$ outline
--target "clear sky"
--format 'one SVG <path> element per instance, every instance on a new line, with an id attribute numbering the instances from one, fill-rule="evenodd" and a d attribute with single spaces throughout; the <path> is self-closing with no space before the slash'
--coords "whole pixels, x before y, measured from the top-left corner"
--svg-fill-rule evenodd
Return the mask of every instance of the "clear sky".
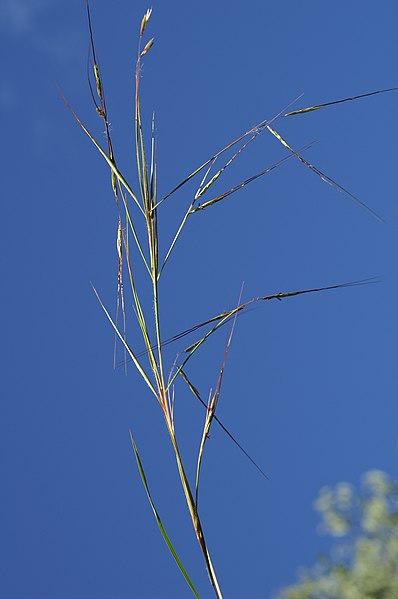
<path id="1" fill-rule="evenodd" d="M 159 533 L 143 489 L 129 441 L 128 428 L 133 429 L 156 505 L 187 569 L 204 598 L 212 595 L 187 514 L 160 411 L 132 368 L 113 370 L 113 333 L 90 287 L 91 280 L 113 314 L 116 300 L 116 215 L 107 166 L 70 116 L 58 95 L 58 85 L 97 139 L 106 145 L 101 122 L 93 110 L 86 79 L 88 36 L 84 0 L 0 0 L 2 74 L 0 96 L 2 123 L 2 326 L 1 477 L 0 596 L 6 599 L 177 599 L 191 596 Z M 200 509 L 211 552 L 226 599 L 271 599 L 280 587 L 294 580 L 299 565 L 309 565 L 328 543 L 318 535 L 312 503 L 321 487 L 344 480 L 356 483 L 367 468 L 383 468 L 397 477 L 397 249 L 397 93 L 392 92 L 280 121 L 279 130 L 296 149 L 319 140 L 304 156 L 384 217 L 384 224 L 323 182 L 295 159 L 225 201 L 192 218 L 161 284 L 161 304 L 165 338 L 235 305 L 244 281 L 243 298 L 380 276 L 382 283 L 263 304 L 238 320 L 217 414 L 270 477 L 265 481 L 215 424 L 204 458 Z M 148 132 L 152 109 L 157 118 L 159 194 L 164 195 L 181 179 L 228 142 L 304 94 L 293 106 L 299 108 L 397 85 L 397 2 L 251 2 L 157 0 L 147 32 L 156 42 L 143 64 L 142 103 Z M 93 24 L 118 161 L 129 182 L 136 187 L 133 157 L 133 71 L 139 22 L 148 5 L 142 1 L 92 1 Z M 181 385 L 176 392 L 176 427 L 189 472 L 193 476 L 203 410 Z M 275 139 L 265 132 L 219 186 L 220 192 L 287 155 Z M 200 356 L 190 375 L 205 397 L 215 384 L 226 338 L 225 330 Z M 191 197 L 182 192 L 161 211 L 162 252 Z M 131 345 L 141 347 L 130 316 Z M 186 341 L 168 352 L 169 366 Z"/>

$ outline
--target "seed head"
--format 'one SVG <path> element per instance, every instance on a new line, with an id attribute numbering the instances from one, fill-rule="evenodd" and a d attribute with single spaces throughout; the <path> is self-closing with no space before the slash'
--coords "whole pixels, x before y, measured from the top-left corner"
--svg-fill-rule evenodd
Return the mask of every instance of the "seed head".
<path id="1" fill-rule="evenodd" d="M 142 36 L 144 32 L 146 26 L 148 22 L 152 12 L 152 8 L 151 8 L 147 10 L 142 19 L 140 30 L 140 36 Z"/>
<path id="2" fill-rule="evenodd" d="M 154 42 L 154 38 L 153 38 L 149 40 L 149 41 L 145 46 L 142 52 L 141 53 L 141 57 L 143 56 L 149 51 L 152 46 Z"/>

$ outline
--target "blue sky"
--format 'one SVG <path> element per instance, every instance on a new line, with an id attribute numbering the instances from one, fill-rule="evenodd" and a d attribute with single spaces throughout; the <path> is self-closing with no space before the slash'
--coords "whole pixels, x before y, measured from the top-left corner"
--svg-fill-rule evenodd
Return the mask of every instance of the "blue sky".
<path id="1" fill-rule="evenodd" d="M 190 595 L 159 534 L 139 478 L 127 431 L 134 431 L 156 505 L 190 575 L 205 598 L 212 595 L 190 525 L 160 411 L 132 368 L 113 371 L 113 333 L 92 291 L 91 280 L 113 314 L 116 297 L 116 214 L 106 166 L 74 122 L 58 95 L 58 85 L 91 131 L 105 145 L 101 122 L 93 111 L 86 79 L 88 39 L 84 1 L 1 0 L 0 7 L 2 71 L 0 101 L 3 119 L 2 235 L 2 362 L 1 443 L 2 515 L 0 595 L 9 599 L 71 599 L 184 598 Z M 398 211 L 396 185 L 397 93 L 389 93 L 281 121 L 279 130 L 296 149 L 318 139 L 305 157 L 384 217 L 384 225 L 293 160 L 192 220 L 178 246 L 160 289 L 165 337 L 235 305 L 243 282 L 243 298 L 380 276 L 380 284 L 266 303 L 238 320 L 217 414 L 270 477 L 266 482 L 215 425 L 204 457 L 201 502 L 203 524 L 225 598 L 272 598 L 278 589 L 294 580 L 299 565 L 309 565 L 329 543 L 316 533 L 317 517 L 311 505 L 321 487 L 342 480 L 357 483 L 365 469 L 380 468 L 397 475 L 397 237 Z M 171 2 L 154 2 L 148 33 L 156 42 L 143 64 L 142 102 L 148 128 L 152 109 L 157 118 L 159 194 L 163 195 L 218 149 L 303 94 L 296 108 L 398 85 L 395 68 L 397 7 L 396 2 L 326 4 L 313 1 L 279 3 Z M 93 24 L 119 166 L 135 187 L 133 155 L 133 70 L 138 26 L 148 4 L 137 2 L 92 2 Z M 175 423 L 189 473 L 193 475 L 203 413 L 183 387 L 177 387 Z M 240 182 L 285 155 L 277 140 L 264 133 L 217 189 Z M 223 331 L 192 368 L 192 379 L 205 396 L 215 384 L 227 334 Z M 181 193 L 162 212 L 163 251 L 190 197 Z M 167 352 L 170 365 L 183 344 Z M 131 316 L 131 344 L 139 346 Z"/>

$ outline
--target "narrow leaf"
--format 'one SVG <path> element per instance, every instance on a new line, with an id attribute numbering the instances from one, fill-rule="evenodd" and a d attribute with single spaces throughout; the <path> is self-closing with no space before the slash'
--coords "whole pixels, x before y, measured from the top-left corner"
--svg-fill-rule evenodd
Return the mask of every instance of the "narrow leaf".
<path id="1" fill-rule="evenodd" d="M 210 399 L 208 404 L 201 442 L 198 455 L 196 475 L 195 492 L 195 496 L 196 510 L 198 507 L 199 481 L 204 449 L 206 442 L 209 437 L 209 433 L 218 403 L 221 391 L 222 382 L 229 350 L 231 345 L 233 335 L 236 323 L 237 314 L 235 314 L 229 337 L 226 344 L 223 360 L 220 370 L 218 379 L 215 390 Z M 240 302 L 242 290 L 238 301 Z"/>
<path id="2" fill-rule="evenodd" d="M 201 192 L 202 187 L 215 161 L 213 161 L 209 166 L 205 174 L 202 179 L 201 183 L 195 196 L 188 208 L 179 226 L 172 242 L 167 252 L 162 265 L 159 271 L 158 279 L 160 277 L 167 263 L 181 233 L 185 225 L 193 207 L 199 196 Z"/>
<path id="3" fill-rule="evenodd" d="M 250 135 L 254 135 L 254 137 L 262 133 L 267 126 L 272 124 L 276 120 L 283 116 L 284 109 L 270 119 L 264 120 L 259 123 L 220 150 L 196 169 L 184 179 L 165 196 L 158 202 L 157 207 L 161 204 L 192 179 L 192 178 L 220 156 Z M 297 98 L 287 106 L 291 106 L 299 98 Z"/>
<path id="4" fill-rule="evenodd" d="M 112 318 L 107 310 L 94 286 L 92 285 L 95 294 L 100 304 L 116 333 L 126 349 L 138 370 L 150 389 L 157 398 L 158 396 L 152 384 L 143 368 L 132 350 L 125 340 L 123 336 L 120 332 L 118 328 L 115 324 Z"/>
<path id="5" fill-rule="evenodd" d="M 136 460 L 140 475 L 150 504 L 156 520 L 157 524 L 166 544 L 185 579 L 197 599 L 201 599 L 194 586 L 177 553 L 173 546 L 172 542 L 167 534 L 157 510 L 152 499 L 149 489 L 146 477 L 136 444 L 130 429 L 130 437 Z"/>
<path id="6" fill-rule="evenodd" d="M 394 88 L 389 88 L 359 95 L 320 104 L 287 113 L 282 116 L 286 117 L 301 114 L 303 114 L 317 110 L 326 107 L 359 99 L 375 95 L 384 93 L 398 90 L 398 87 L 392 87 Z"/>
<path id="7" fill-rule="evenodd" d="M 249 460 L 264 477 L 268 480 L 268 476 L 265 473 L 249 454 L 231 433 L 218 417 L 213 413 L 213 418 L 218 424 L 221 428 L 238 448 Z M 187 384 L 192 393 L 203 406 L 207 410 L 207 404 L 202 398 L 198 390 L 192 383 L 188 378 L 188 377 L 183 369 L 179 372 L 183 379 Z"/>
<path id="8" fill-rule="evenodd" d="M 316 289 L 312 289 L 295 292 L 290 292 L 287 294 L 278 293 L 273 295 L 255 298 L 244 304 L 245 308 L 241 307 L 240 316 L 248 313 L 250 304 L 257 302 L 261 300 L 281 299 L 292 296 L 296 294 L 302 294 L 328 290 L 333 289 L 364 285 L 379 282 L 378 276 L 371 278 L 333 286 Z M 207 320 L 193 326 L 173 336 L 166 339 L 161 343 L 162 347 L 173 343 L 209 324 L 218 323 L 218 328 L 227 323 L 234 317 L 234 311 L 228 311 L 217 315 Z M 145 355 L 148 350 L 146 349 L 135 354 L 137 358 Z M 151 350 L 157 350 L 157 345 L 152 345 Z M 187 352 L 194 344 L 186 349 Z M 117 365 L 120 366 L 124 363 L 122 362 Z"/>
<path id="9" fill-rule="evenodd" d="M 168 388 L 172 385 L 174 381 L 191 357 L 208 338 L 229 319 L 235 316 L 236 312 L 241 312 L 254 303 L 276 299 L 280 301 L 285 298 L 312 293 L 320 292 L 342 288 L 352 287 L 362 285 L 378 282 L 378 278 L 371 278 L 347 283 L 332 285 L 324 287 L 296 291 L 284 293 L 280 293 L 254 298 L 244 303 L 232 310 L 216 316 L 206 322 L 206 324 L 215 322 L 216 324 L 200 339 L 185 349 L 184 352 L 188 354 L 181 365 L 177 367 L 176 371 L 169 381 Z M 203 323 L 196 326 L 200 329 Z"/>
<path id="10" fill-rule="evenodd" d="M 269 173 L 289 160 L 293 156 L 285 156 L 285 157 L 256 174 L 242 182 L 233 187 L 229 190 L 218 196 L 208 201 L 203 204 L 200 204 L 195 208 L 191 210 L 191 214 L 203 210 L 208 207 L 215 204 L 241 189 L 250 183 L 262 176 Z"/>
<path id="11" fill-rule="evenodd" d="M 384 222 L 382 218 L 377 213 L 358 198 L 334 180 L 314 166 L 307 161 L 286 142 L 279 133 L 269 126 L 267 128 L 280 142 L 280 143 L 296 156 L 300 162 L 301 162 L 325 182 L 350 198 L 359 205 L 366 210 L 375 218 L 380 222 Z"/>
<path id="12" fill-rule="evenodd" d="M 99 152 L 108 164 L 112 171 L 120 182 L 125 188 L 137 205 L 143 214 L 143 210 L 138 200 L 130 186 L 117 168 L 113 161 L 104 151 L 81 121 L 63 95 L 61 95 L 64 102 L 79 125 L 89 138 L 95 146 Z"/>

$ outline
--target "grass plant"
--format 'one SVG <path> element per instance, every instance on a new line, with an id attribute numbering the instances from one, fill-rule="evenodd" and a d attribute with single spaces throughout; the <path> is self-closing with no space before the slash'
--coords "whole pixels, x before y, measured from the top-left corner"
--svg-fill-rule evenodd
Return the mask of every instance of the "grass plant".
<path id="1" fill-rule="evenodd" d="M 336 181 L 307 161 L 302 155 L 305 149 L 295 150 L 277 131 L 278 121 L 304 115 L 313 111 L 397 89 L 382 90 L 290 111 L 290 106 L 282 110 L 276 115 L 259 123 L 222 148 L 185 177 L 166 196 L 158 197 L 157 188 L 156 131 L 154 116 L 150 128 L 150 144 L 146 147 L 140 100 L 141 60 L 151 49 L 155 38 L 144 41 L 152 11 L 148 8 L 140 23 L 135 74 L 135 156 L 137 176 L 135 189 L 119 169 L 112 142 L 103 82 L 96 53 L 89 6 L 87 2 L 93 81 L 90 88 L 96 112 L 104 124 L 107 143 L 105 148 L 96 140 L 65 99 L 66 104 L 79 125 L 101 155 L 109 168 L 117 216 L 116 242 L 118 257 L 116 317 L 112 316 L 102 301 L 98 290 L 94 291 L 124 350 L 124 365 L 130 359 L 146 384 L 162 412 L 174 455 L 186 504 L 214 594 L 221 599 L 222 593 L 205 536 L 199 509 L 200 472 L 204 450 L 214 420 L 265 477 L 264 472 L 217 417 L 216 412 L 221 390 L 223 376 L 236 318 L 254 304 L 274 300 L 278 301 L 299 295 L 329 291 L 370 283 L 372 279 L 260 296 L 244 301 L 240 300 L 235 308 L 215 315 L 168 339 L 163 340 L 159 292 L 159 282 L 185 228 L 197 212 L 207 210 L 277 168 L 290 159 L 296 159 L 319 178 L 358 204 L 378 220 L 382 220 L 378 214 Z M 202 436 L 199 444 L 195 481 L 189 480 L 179 445 L 174 418 L 174 382 L 180 377 L 186 384 L 189 390 L 206 408 Z M 258 137 L 269 134 L 288 151 L 284 158 L 220 193 L 213 194 L 213 186 Z M 231 326 L 217 382 L 206 402 L 188 376 L 187 366 L 199 349 L 225 324 Z M 188 183 L 197 181 L 196 191 L 188 202 L 179 224 L 164 255 L 160 255 L 158 227 L 159 208 L 175 209 L 169 199 Z M 160 531 L 181 572 L 194 595 L 199 595 L 168 535 L 151 495 L 148 481 L 134 437 L 130 430 L 131 442 L 139 471 L 148 499 Z M 136 353 L 128 341 L 126 330 L 126 307 L 132 303 L 145 351 Z M 197 338 L 184 349 L 173 364 L 167 364 L 164 355 L 164 347 L 196 333 Z M 144 305 L 137 274 L 140 268 L 145 274 L 151 286 L 151 301 Z M 124 298 L 128 291 L 129 299 Z"/>

